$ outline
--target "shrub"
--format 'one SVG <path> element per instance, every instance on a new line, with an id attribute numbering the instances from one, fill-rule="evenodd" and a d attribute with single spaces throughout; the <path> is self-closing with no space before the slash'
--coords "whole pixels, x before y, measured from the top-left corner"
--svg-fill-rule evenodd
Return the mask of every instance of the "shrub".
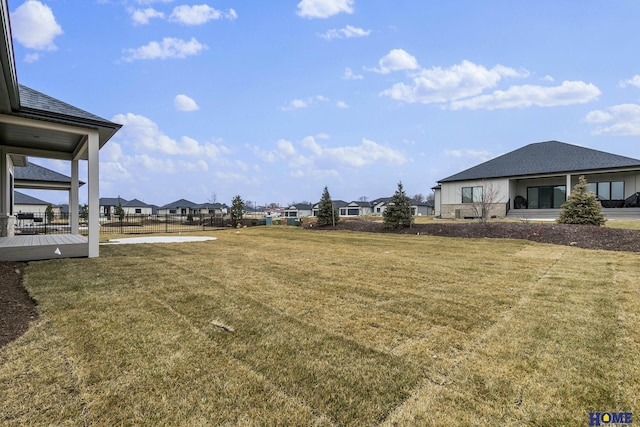
<path id="1" fill-rule="evenodd" d="M 588 191 L 588 185 L 584 176 L 580 176 L 579 181 L 574 187 L 566 202 L 561 207 L 561 212 L 557 223 L 570 224 L 580 224 L 602 226 L 606 221 L 601 212 L 601 206 L 595 195 Z"/>

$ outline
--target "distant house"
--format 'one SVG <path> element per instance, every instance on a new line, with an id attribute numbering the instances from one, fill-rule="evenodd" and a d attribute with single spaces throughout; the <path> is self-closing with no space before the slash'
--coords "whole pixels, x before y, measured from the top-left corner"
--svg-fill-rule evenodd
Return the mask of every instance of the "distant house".
<path id="1" fill-rule="evenodd" d="M 332 200 L 332 203 L 333 207 L 338 209 L 338 213 L 340 213 L 341 209 L 347 206 L 348 202 L 341 200 Z M 318 201 L 318 203 L 314 205 L 312 211 L 312 215 L 313 217 L 317 217 L 318 215 L 320 203 Z"/>
<path id="2" fill-rule="evenodd" d="M 116 207 L 120 206 L 124 207 L 124 205 L 127 201 L 127 200 L 119 197 L 115 198 L 103 197 L 99 199 L 100 215 L 109 219 L 115 215 Z"/>
<path id="3" fill-rule="evenodd" d="M 305 203 L 297 203 L 292 205 L 291 205 L 286 209 L 284 211 L 284 218 L 299 218 L 308 217 L 312 216 L 312 205 Z"/>
<path id="4" fill-rule="evenodd" d="M 340 216 L 343 217 L 366 216 L 373 214 L 373 206 L 372 202 L 364 201 L 352 201 L 344 207 L 340 209 Z"/>
<path id="5" fill-rule="evenodd" d="M 137 199 L 132 200 L 123 202 L 122 207 L 126 215 L 141 215 L 148 216 L 153 214 L 153 209 L 152 205 L 147 204 Z"/>
<path id="6" fill-rule="evenodd" d="M 435 197 L 435 214 L 445 218 L 463 218 L 477 216 L 473 206 L 484 200 L 490 216 L 503 217 L 507 216 L 556 219 L 560 212 L 560 208 L 581 176 L 585 176 L 591 191 L 595 193 L 604 208 L 603 212 L 607 218 L 618 217 L 640 217 L 640 209 L 623 209 L 626 199 L 640 192 L 640 160 L 556 141 L 549 141 L 530 144 L 518 149 L 443 179 L 434 187 Z"/>
<path id="7" fill-rule="evenodd" d="M 412 215 L 417 216 L 429 216 L 433 215 L 434 209 L 434 205 L 432 201 L 419 202 L 412 200 Z"/>
<path id="8" fill-rule="evenodd" d="M 199 213 L 200 211 L 196 203 L 190 201 L 185 199 L 181 199 L 165 205 L 158 208 L 158 215 L 177 215 L 186 216 L 190 214 Z"/>
<path id="9" fill-rule="evenodd" d="M 220 203 L 205 203 L 201 204 L 193 206 L 193 214 L 220 216 L 226 214 L 228 210 L 227 206 Z"/>
<path id="10" fill-rule="evenodd" d="M 42 200 L 32 196 L 16 191 L 14 193 L 14 206 L 18 216 L 23 213 L 36 214 L 40 216 L 44 215 L 46 209 L 51 203 Z M 60 211 L 60 208 L 52 205 L 54 215 L 59 215 Z"/>

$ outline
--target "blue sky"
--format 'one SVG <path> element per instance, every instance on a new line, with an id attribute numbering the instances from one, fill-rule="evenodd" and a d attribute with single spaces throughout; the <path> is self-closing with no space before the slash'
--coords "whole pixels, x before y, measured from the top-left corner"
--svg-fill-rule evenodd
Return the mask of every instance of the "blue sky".
<path id="1" fill-rule="evenodd" d="M 160 205 L 182 198 L 201 203 L 214 200 L 229 203 L 235 194 L 258 204 L 318 201 L 326 184 L 333 199 L 353 200 L 391 196 L 401 180 L 407 193 L 428 195 L 438 180 L 496 156 L 534 142 L 557 140 L 640 159 L 640 65 L 638 61 L 640 1 L 547 1 L 305 0 L 277 1 L 201 0 L 9 0 L 18 77 L 20 83 L 125 126 L 101 151 L 100 196 L 134 198 Z M 68 163 L 34 160 L 61 173 L 69 173 Z M 67 200 L 50 194 L 47 200 L 57 203 Z"/>

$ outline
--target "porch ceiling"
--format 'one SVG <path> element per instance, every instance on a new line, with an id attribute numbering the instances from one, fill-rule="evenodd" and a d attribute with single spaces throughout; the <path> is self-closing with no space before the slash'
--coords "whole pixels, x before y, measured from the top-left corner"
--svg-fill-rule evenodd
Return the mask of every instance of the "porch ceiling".
<path id="1" fill-rule="evenodd" d="M 11 123 L 0 122 L 0 140 L 2 144 L 8 147 L 16 147 L 24 149 L 50 151 L 64 153 L 70 158 L 74 153 L 83 142 L 86 136 L 52 129 L 38 128 Z"/>

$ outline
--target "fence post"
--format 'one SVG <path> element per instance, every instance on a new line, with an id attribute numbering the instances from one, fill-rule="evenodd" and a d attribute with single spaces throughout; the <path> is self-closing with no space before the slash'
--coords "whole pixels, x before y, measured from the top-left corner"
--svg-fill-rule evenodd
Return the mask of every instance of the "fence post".
<path id="1" fill-rule="evenodd" d="M 169 214 L 165 214 L 165 233 L 169 232 L 168 231 L 168 226 Z"/>

